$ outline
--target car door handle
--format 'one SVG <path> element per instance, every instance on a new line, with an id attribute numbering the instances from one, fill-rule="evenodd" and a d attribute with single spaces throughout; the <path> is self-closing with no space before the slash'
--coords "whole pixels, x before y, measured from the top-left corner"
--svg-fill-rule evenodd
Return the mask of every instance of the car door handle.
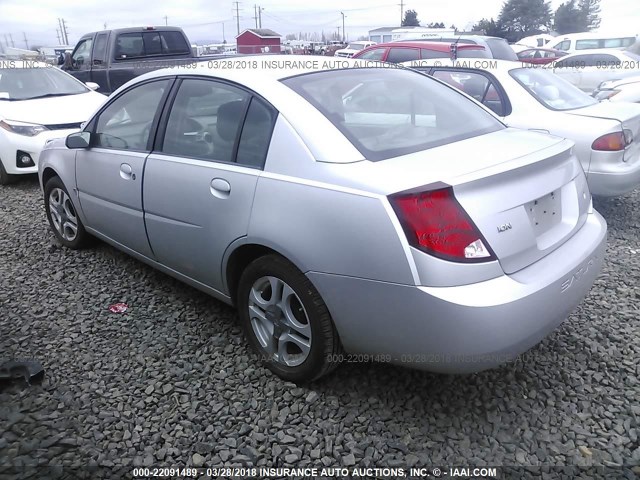
<path id="1" fill-rule="evenodd" d="M 230 195 L 231 187 L 229 182 L 221 178 L 215 178 L 211 180 L 210 186 L 211 194 L 219 198 L 226 198 Z"/>
<path id="2" fill-rule="evenodd" d="M 136 176 L 133 172 L 132 167 L 128 164 L 124 163 L 120 165 L 120 177 L 126 180 L 135 180 Z"/>

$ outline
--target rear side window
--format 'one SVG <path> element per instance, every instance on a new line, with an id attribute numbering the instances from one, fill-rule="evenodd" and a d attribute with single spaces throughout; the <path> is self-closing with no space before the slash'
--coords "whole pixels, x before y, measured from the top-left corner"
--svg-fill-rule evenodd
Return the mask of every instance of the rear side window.
<path id="1" fill-rule="evenodd" d="M 163 54 L 185 54 L 190 53 L 190 47 L 187 43 L 184 37 L 180 32 L 176 31 L 161 31 L 160 35 L 163 41 L 162 45 L 163 47 Z"/>
<path id="2" fill-rule="evenodd" d="M 500 59 L 507 60 L 518 61 L 518 57 L 514 51 L 504 39 L 500 38 L 487 38 L 486 41 L 494 59 Z"/>
<path id="3" fill-rule="evenodd" d="M 99 34 L 96 37 L 93 53 L 93 64 L 96 65 L 103 64 L 106 59 L 107 33 Z"/>
<path id="4" fill-rule="evenodd" d="M 500 116 L 506 116 L 506 107 L 493 82 L 483 74 L 465 71 L 445 70 L 438 70 L 433 72 L 433 76 L 462 91 L 487 107 Z"/>
<path id="5" fill-rule="evenodd" d="M 391 48 L 387 57 L 386 61 L 392 63 L 398 63 L 420 59 L 420 50 L 416 48 Z"/>
<path id="6" fill-rule="evenodd" d="M 503 125 L 490 114 L 452 89 L 435 81 L 427 76 L 407 69 L 354 69 L 325 71 L 291 77 L 282 81 L 303 97 L 331 121 L 368 160 L 376 161 L 417 152 L 503 129 Z"/>
<path id="7" fill-rule="evenodd" d="M 448 58 L 450 56 L 447 52 L 431 50 L 423 48 L 422 50 L 421 48 L 421 53 L 422 59 L 444 58 Z"/>
<path id="8" fill-rule="evenodd" d="M 237 154 L 237 163 L 258 168 L 263 168 L 268 151 L 276 115 L 275 110 L 257 97 L 253 97 L 250 104 L 241 133 Z"/>

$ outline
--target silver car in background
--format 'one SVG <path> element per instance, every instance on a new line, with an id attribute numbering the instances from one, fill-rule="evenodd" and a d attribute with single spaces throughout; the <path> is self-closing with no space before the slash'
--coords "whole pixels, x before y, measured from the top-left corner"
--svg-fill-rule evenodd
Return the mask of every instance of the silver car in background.
<path id="1" fill-rule="evenodd" d="M 587 294 L 603 263 L 607 224 L 593 208 L 587 182 L 569 141 L 539 133 L 509 129 L 488 112 L 446 84 L 407 69 L 365 68 L 356 60 L 340 60 L 351 68 L 333 70 L 323 66 L 275 68 L 272 58 L 242 57 L 249 69 L 217 69 L 212 61 L 191 69 L 155 71 L 134 79 L 116 92 L 80 133 L 49 143 L 41 158 L 39 172 L 48 220 L 58 240 L 71 249 L 83 247 L 92 235 L 173 276 L 236 307 L 248 339 L 269 368 L 284 379 L 301 381 L 317 378 L 330 371 L 347 353 L 363 361 L 381 361 L 441 372 L 471 372 L 493 367 L 532 347 L 559 325 Z M 286 59 L 309 62 L 305 56 Z"/>

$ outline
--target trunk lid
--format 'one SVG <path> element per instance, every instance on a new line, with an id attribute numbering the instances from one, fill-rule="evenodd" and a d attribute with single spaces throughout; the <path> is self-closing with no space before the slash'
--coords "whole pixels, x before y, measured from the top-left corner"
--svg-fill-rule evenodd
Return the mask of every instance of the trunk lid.
<path id="1" fill-rule="evenodd" d="M 534 263 L 560 246 L 579 230 L 586 220 L 591 199 L 583 169 L 572 151 L 573 142 L 543 134 L 512 129 L 507 129 L 421 153 L 421 162 L 403 157 L 388 163 L 396 165 L 406 163 L 406 168 L 398 169 L 403 173 L 387 173 L 387 183 L 399 187 L 394 192 L 419 189 L 425 191 L 448 185 L 452 187 L 457 200 L 473 221 L 496 256 L 504 272 L 510 274 Z M 432 155 L 440 162 L 424 158 Z"/>
<path id="2" fill-rule="evenodd" d="M 631 133 L 631 142 L 625 150 L 623 160 L 626 162 L 637 160 L 640 155 L 640 104 L 620 102 L 614 102 L 604 101 L 587 107 L 566 112 L 573 115 L 602 118 L 613 120 L 620 122 L 622 131 L 626 130 Z"/>

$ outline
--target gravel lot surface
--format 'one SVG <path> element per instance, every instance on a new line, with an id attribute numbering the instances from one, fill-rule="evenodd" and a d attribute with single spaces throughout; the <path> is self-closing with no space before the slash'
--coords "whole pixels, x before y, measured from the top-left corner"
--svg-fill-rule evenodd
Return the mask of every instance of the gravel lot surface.
<path id="1" fill-rule="evenodd" d="M 346 364 L 320 382 L 302 387 L 282 381 L 257 364 L 238 327 L 233 309 L 99 242 L 94 249 L 76 252 L 60 248 L 48 230 L 37 179 L 31 178 L 0 190 L 0 357 L 37 358 L 47 369 L 43 383 L 29 387 L 16 383 L 0 385 L 0 466 L 47 464 L 98 464 L 103 466 L 162 465 L 368 466 L 459 465 L 625 465 L 626 478 L 640 470 L 640 282 L 640 190 L 622 198 L 594 202 L 609 223 L 609 245 L 604 269 L 587 299 L 558 330 L 516 363 L 470 376 L 437 375 L 380 364 Z M 130 305 L 125 314 L 110 314 L 108 306 L 121 301 Z"/>

